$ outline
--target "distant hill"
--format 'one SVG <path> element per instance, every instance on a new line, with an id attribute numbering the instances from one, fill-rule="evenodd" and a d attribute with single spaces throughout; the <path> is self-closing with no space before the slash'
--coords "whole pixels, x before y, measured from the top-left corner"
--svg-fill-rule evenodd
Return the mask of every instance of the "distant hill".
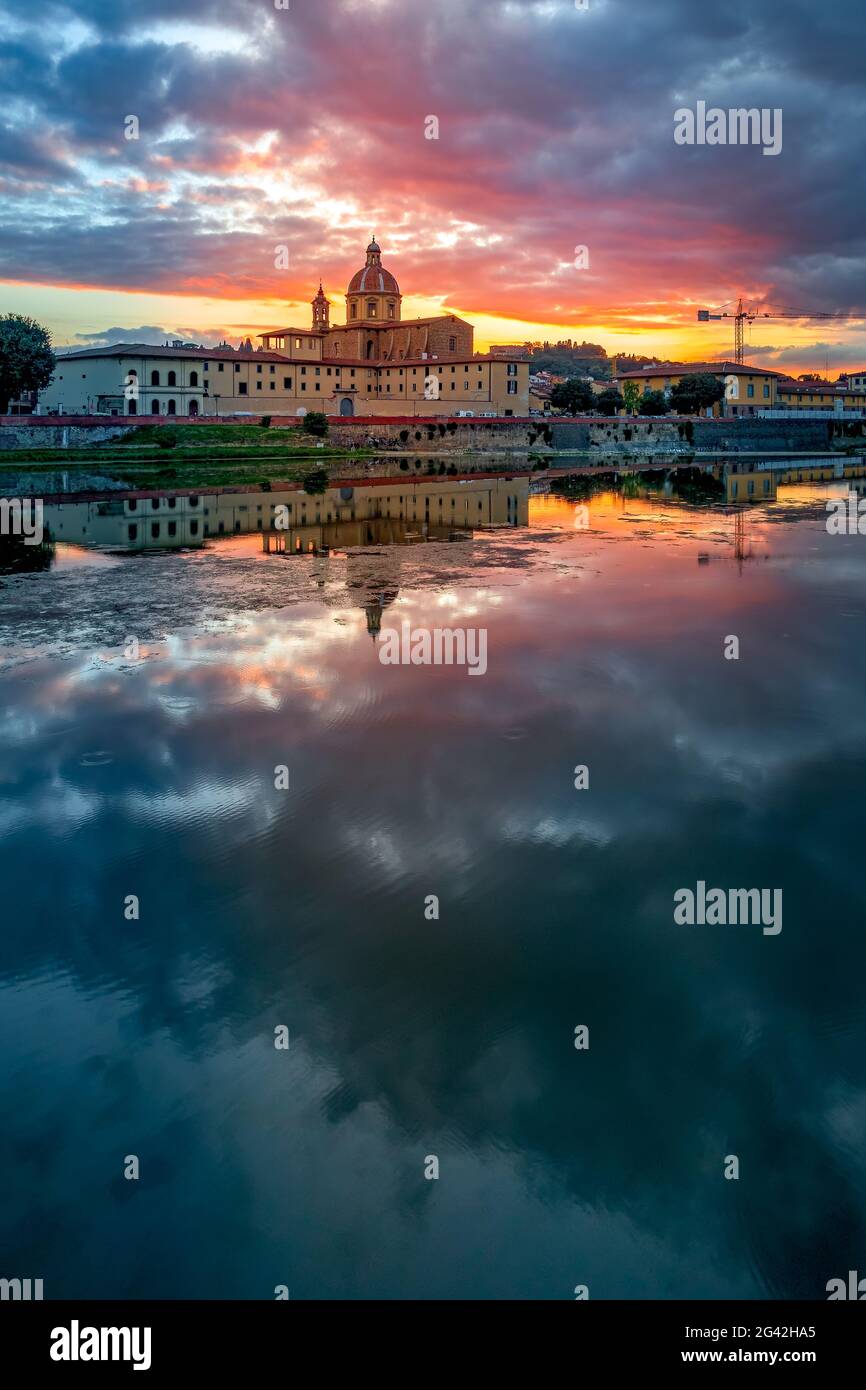
<path id="1" fill-rule="evenodd" d="M 611 376 L 611 364 L 605 349 L 601 345 L 584 342 L 579 344 L 567 340 L 555 343 L 528 343 L 524 345 L 530 357 L 530 368 L 531 372 L 548 371 L 555 375 L 569 377 L 589 375 L 595 379 L 603 379 Z"/>

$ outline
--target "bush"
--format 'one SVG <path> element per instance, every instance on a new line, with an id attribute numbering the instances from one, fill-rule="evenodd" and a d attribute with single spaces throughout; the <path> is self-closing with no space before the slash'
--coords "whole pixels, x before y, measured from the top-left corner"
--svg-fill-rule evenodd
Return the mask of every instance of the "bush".
<path id="1" fill-rule="evenodd" d="M 175 448 L 178 443 L 178 436 L 175 427 L 165 426 L 159 428 L 157 434 L 157 442 L 159 447 L 166 450 Z"/>
<path id="2" fill-rule="evenodd" d="M 409 429 L 404 429 L 400 431 L 399 437 L 402 442 L 405 443 L 409 440 Z"/>
<path id="3" fill-rule="evenodd" d="M 409 466 L 407 459 L 402 459 L 399 466 L 401 471 L 408 471 Z"/>
<path id="4" fill-rule="evenodd" d="M 269 415 L 262 417 L 260 422 L 262 429 L 268 429 L 271 425 L 271 421 L 272 417 Z"/>
<path id="5" fill-rule="evenodd" d="M 301 425 L 302 431 L 311 435 L 321 437 L 327 436 L 329 427 L 327 417 L 324 413 L 315 411 L 310 411 L 302 418 Z"/>

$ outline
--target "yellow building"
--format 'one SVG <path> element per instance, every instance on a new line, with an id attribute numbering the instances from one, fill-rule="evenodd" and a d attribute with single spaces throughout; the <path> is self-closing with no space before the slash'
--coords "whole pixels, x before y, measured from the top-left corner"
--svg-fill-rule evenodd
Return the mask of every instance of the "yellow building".
<path id="1" fill-rule="evenodd" d="M 856 387 L 849 382 L 848 386 L 821 381 L 806 381 L 781 378 L 777 385 L 777 408 L 801 411 L 850 412 L 866 412 L 866 387 Z"/>
<path id="2" fill-rule="evenodd" d="M 776 403 L 777 384 L 783 377 L 780 373 L 746 364 L 740 364 L 729 361 L 716 361 L 679 364 L 662 364 L 618 372 L 615 382 L 621 391 L 626 382 L 637 382 L 641 393 L 652 390 L 668 392 L 684 377 L 699 374 L 716 375 L 725 386 L 725 399 L 710 409 L 713 416 L 753 416 L 761 409 L 773 408 Z"/>
<path id="3" fill-rule="evenodd" d="M 374 239 L 367 248 L 366 264 L 351 278 L 346 294 L 347 324 L 330 325 L 330 307 L 321 285 L 312 303 L 311 327 L 273 329 L 259 335 L 261 345 L 254 349 L 249 339 L 235 351 L 226 343 L 215 349 L 178 341 L 159 346 L 122 342 L 104 348 L 80 349 L 60 356 L 52 383 L 39 394 L 39 414 L 209 417 L 243 415 L 299 416 L 311 411 L 344 416 L 529 416 L 529 361 L 473 353 L 473 326 L 454 315 L 408 320 L 402 319 L 402 295 L 395 277 L 382 265 L 380 248 Z"/>

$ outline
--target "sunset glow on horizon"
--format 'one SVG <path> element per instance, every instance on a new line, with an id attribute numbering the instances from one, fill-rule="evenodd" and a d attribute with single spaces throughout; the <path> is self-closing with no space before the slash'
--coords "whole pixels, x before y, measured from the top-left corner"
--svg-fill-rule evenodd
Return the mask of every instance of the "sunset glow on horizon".
<path id="1" fill-rule="evenodd" d="M 288 325 L 304 327 L 321 277 L 335 323 L 345 322 L 345 288 L 374 232 L 404 295 L 404 318 L 453 312 L 474 324 L 476 350 L 498 343 L 570 339 L 661 359 L 710 359 L 732 355 L 733 323 L 697 324 L 697 311 L 736 301 L 848 315 L 832 321 L 770 321 L 747 328 L 746 359 L 781 370 L 837 373 L 866 363 L 860 193 L 851 180 L 860 144 L 857 47 L 846 42 L 856 7 L 836 5 L 817 41 L 806 3 L 753 5 L 737 0 L 720 15 L 696 15 L 688 0 L 663 0 L 648 11 L 621 0 L 595 0 L 583 11 L 568 0 L 476 0 L 470 9 L 458 0 L 295 0 L 283 11 L 270 0 L 157 0 L 144 17 L 132 0 L 49 0 L 49 23 L 20 0 L 10 0 L 0 21 L 5 58 L 6 138 L 0 173 L 5 214 L 0 259 L 2 311 L 28 313 L 49 325 L 59 346 L 180 337 L 213 345 Z M 773 160 L 754 147 L 678 147 L 673 140 L 673 111 L 704 97 L 722 107 L 778 107 L 784 111 L 784 146 Z M 275 269 L 275 248 L 285 246 L 289 269 Z M 574 266 L 577 247 L 588 247 L 588 269 Z M 138 120 L 138 139 L 124 136 L 129 116 Z M 438 138 L 428 138 L 426 124 L 435 114 Z"/>

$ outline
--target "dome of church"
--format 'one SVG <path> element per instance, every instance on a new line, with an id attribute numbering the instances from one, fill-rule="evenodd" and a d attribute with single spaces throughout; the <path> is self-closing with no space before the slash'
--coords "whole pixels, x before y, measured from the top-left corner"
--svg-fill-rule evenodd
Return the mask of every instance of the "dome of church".
<path id="1" fill-rule="evenodd" d="M 380 293 L 400 295 L 399 285 L 392 273 L 381 265 L 381 250 L 374 237 L 367 248 L 367 258 L 366 265 L 354 275 L 348 287 L 347 294 Z"/>

